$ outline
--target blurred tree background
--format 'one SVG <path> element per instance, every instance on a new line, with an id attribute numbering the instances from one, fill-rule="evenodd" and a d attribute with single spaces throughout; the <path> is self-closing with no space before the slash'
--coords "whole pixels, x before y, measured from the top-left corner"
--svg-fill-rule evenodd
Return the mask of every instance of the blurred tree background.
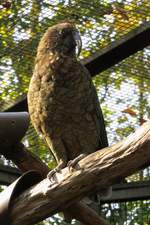
<path id="1" fill-rule="evenodd" d="M 80 31 L 83 42 L 83 49 L 80 57 L 82 59 L 91 55 L 96 51 L 105 48 L 125 35 L 132 30 L 147 22 L 150 22 L 150 0 L 95 0 L 91 1 L 87 0 L 30 0 L 1 0 L 0 3 L 0 110 L 4 111 L 21 99 L 23 99 L 26 95 L 34 64 L 34 59 L 38 42 L 45 31 L 48 27 L 66 19 L 74 22 Z M 150 47 L 146 48 L 129 57 L 118 64 L 97 75 L 93 80 L 96 86 L 106 122 L 109 141 L 110 145 L 126 137 L 150 117 Z M 140 201 L 116 204 L 102 205 L 101 209 L 112 225 L 146 225 L 150 224 L 150 201 Z M 51 168 L 56 166 L 52 156 L 47 152 L 47 148 L 41 139 L 36 134 L 31 125 L 23 141 L 29 149 L 40 156 Z M 149 180 L 150 176 L 150 170 L 147 168 L 126 179 L 129 182 L 134 181 Z M 64 224 L 61 219 L 61 215 L 58 215 L 38 224 Z M 0 163 L 10 164 L 2 159 Z"/>

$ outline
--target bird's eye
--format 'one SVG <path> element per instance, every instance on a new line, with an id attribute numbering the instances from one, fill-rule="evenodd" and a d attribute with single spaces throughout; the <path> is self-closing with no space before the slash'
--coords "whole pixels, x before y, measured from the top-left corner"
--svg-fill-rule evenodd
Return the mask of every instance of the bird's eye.
<path id="1" fill-rule="evenodd" d="M 59 35 L 64 35 L 65 33 L 65 31 L 64 30 L 60 30 L 59 33 Z"/>
<path id="2" fill-rule="evenodd" d="M 69 31 L 65 29 L 59 31 L 59 35 L 60 35 L 62 39 L 66 38 L 66 37 L 69 33 Z"/>

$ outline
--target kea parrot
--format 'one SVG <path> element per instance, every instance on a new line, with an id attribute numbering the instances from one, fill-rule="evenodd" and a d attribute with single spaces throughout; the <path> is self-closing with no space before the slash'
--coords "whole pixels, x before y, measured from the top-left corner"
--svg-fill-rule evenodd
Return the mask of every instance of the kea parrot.
<path id="1" fill-rule="evenodd" d="M 108 146 L 108 142 L 105 127 L 103 115 L 100 106 L 96 90 L 92 82 L 91 75 L 84 65 L 78 60 L 82 45 L 80 34 L 74 24 L 70 22 L 62 22 L 49 28 L 45 33 L 41 39 L 38 46 L 33 74 L 30 82 L 28 94 L 28 104 L 29 112 L 32 123 L 36 130 L 44 139 L 57 162 L 57 166 L 53 171 L 54 173 L 58 172 L 65 167 L 71 162 L 72 165 L 85 156 L 98 150 Z M 53 174 L 51 170 L 49 177 Z"/>

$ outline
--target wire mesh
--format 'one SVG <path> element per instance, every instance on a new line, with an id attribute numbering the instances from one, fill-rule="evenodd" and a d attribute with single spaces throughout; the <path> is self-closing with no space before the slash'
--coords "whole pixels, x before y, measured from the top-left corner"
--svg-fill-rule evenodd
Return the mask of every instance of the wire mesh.
<path id="1" fill-rule="evenodd" d="M 83 42 L 83 48 L 81 58 L 87 57 L 97 50 L 102 49 L 119 39 L 141 25 L 150 22 L 150 0 L 104 0 L 100 1 L 96 0 L 92 1 L 78 0 L 63 0 L 51 1 L 45 0 L 39 1 L 33 0 L 29 1 L 25 0 L 21 0 L 9 1 L 5 0 L 0 2 L 0 96 L 0 111 L 4 111 L 26 95 L 33 67 L 36 50 L 39 40 L 47 28 L 58 22 L 66 19 L 75 22 L 81 34 Z M 108 69 L 95 77 L 93 81 L 96 86 L 101 104 L 105 117 L 109 141 L 110 144 L 114 143 L 127 136 L 150 117 L 150 84 L 150 48 L 149 46 L 144 49 L 129 57 L 118 64 Z M 144 213 L 145 207 L 149 208 L 149 201 L 140 201 L 138 202 L 118 204 L 103 206 L 102 211 L 109 217 L 111 224 L 132 224 L 137 225 L 133 221 L 140 209 L 136 204 L 143 204 L 142 213 L 143 223 L 138 224 L 150 224 Z M 40 155 L 43 160 L 51 166 L 56 166 L 50 154 L 44 154 L 48 149 L 43 140 L 37 135 L 31 125 L 26 135 L 23 140 L 26 146 L 34 152 Z M 128 182 L 140 180 L 149 180 L 150 172 L 149 167 L 127 178 Z M 119 219 L 119 215 L 123 215 L 122 223 Z M 130 210 L 132 215 L 129 216 Z"/>

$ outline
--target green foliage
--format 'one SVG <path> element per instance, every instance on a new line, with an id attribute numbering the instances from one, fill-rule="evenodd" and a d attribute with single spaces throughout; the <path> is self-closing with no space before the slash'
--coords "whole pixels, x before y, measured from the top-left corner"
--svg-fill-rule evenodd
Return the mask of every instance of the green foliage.
<path id="1" fill-rule="evenodd" d="M 69 223 L 64 222 L 66 221 L 62 221 L 62 219 L 57 213 L 57 215 L 50 217 L 52 218 L 47 219 L 43 222 L 41 222 L 35 225 L 46 225 L 44 224 L 48 225 L 46 224 L 53 225 L 72 225 Z M 74 224 L 74 223 L 75 222 L 71 223 Z"/>
<path id="2" fill-rule="evenodd" d="M 28 91 L 28 87 L 33 68 L 37 45 L 42 35 L 48 27 L 58 22 L 66 19 L 75 22 L 83 38 L 83 48 L 81 58 L 87 57 L 97 50 L 102 49 L 129 32 L 143 23 L 150 20 L 149 10 L 150 4 L 150 0 L 140 0 L 142 1 L 133 0 L 129 1 L 125 0 L 95 0 L 91 1 L 79 0 L 64 0 L 50 1 L 44 0 L 40 1 L 34 0 L 16 0 L 10 2 L 6 0 L 0 2 L 0 96 L 0 103 L 1 111 L 7 108 Z M 109 142 L 113 143 L 127 136 L 145 120 L 147 120 L 150 116 L 149 94 L 150 90 L 149 82 L 150 78 L 150 49 L 146 48 L 97 76 L 93 80 L 96 86 L 100 99 L 107 127 Z M 138 202 L 136 206 L 131 207 L 130 203 L 126 205 L 122 204 L 108 205 L 104 211 L 111 224 L 126 224 L 127 217 L 131 224 L 148 224 L 146 217 L 149 213 L 149 209 L 145 203 Z M 52 169 L 56 165 L 51 154 L 47 154 L 48 149 L 43 140 L 37 136 L 37 135 L 31 126 L 24 140 L 24 142 L 29 149 L 40 156 Z M 147 169 L 128 178 L 129 181 L 135 180 L 149 179 L 149 167 Z M 62 220 L 56 216 L 44 223 L 42 222 L 38 225 L 47 224 L 63 224 Z M 145 210 L 141 218 L 139 210 Z M 124 214 L 125 206 L 128 213 Z M 136 212 L 134 216 L 130 216 L 134 211 Z M 139 221 L 142 218 L 144 222 Z"/>
<path id="3" fill-rule="evenodd" d="M 102 206 L 102 210 L 108 221 L 110 224 L 121 225 L 127 225 L 125 224 L 132 225 L 148 225 L 150 221 L 149 218 L 150 209 L 149 204 L 150 204 L 150 200 L 147 200 L 143 201 L 139 201 L 124 203 L 117 203 L 109 205 L 109 206 L 106 204 Z M 112 213 L 112 215 L 111 217 L 107 216 L 111 213 Z"/>

